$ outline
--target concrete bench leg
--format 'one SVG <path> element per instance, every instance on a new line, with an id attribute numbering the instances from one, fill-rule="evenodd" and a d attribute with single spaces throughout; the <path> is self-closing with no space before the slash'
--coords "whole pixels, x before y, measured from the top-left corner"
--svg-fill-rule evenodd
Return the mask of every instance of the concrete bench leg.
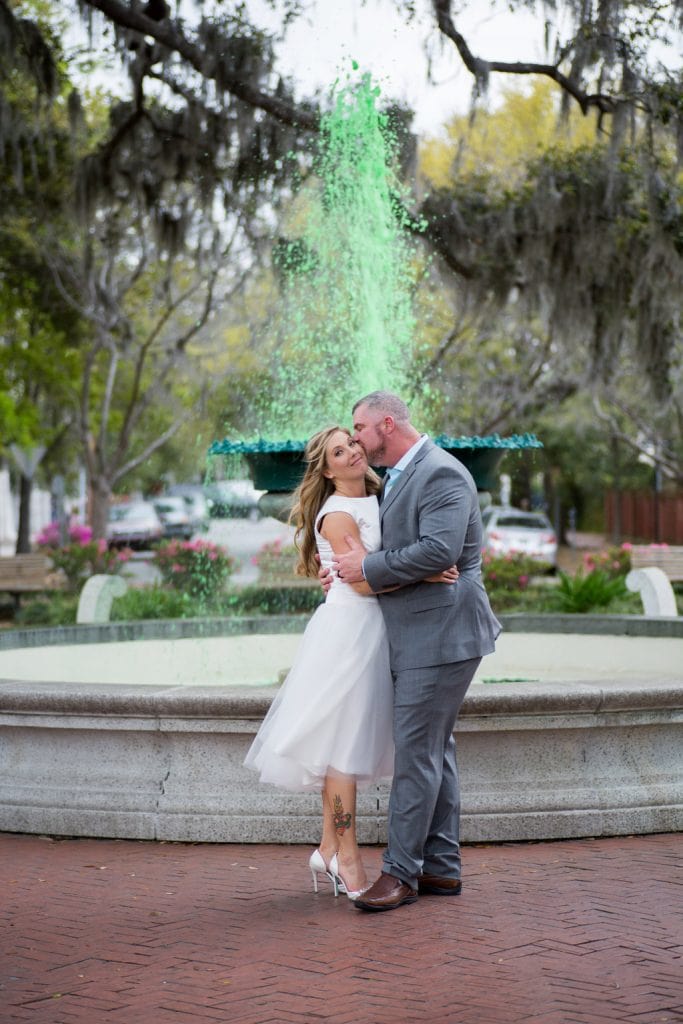
<path id="1" fill-rule="evenodd" d="M 629 590 L 640 594 L 642 600 L 644 615 L 654 617 L 676 617 L 678 613 L 675 595 L 672 586 L 662 569 L 655 567 L 631 570 L 626 577 L 626 585 Z"/>
<path id="2" fill-rule="evenodd" d="M 119 575 L 97 574 L 87 580 L 81 592 L 77 612 L 77 623 L 89 623 L 108 622 L 110 618 L 111 608 L 114 597 L 123 596 L 127 590 L 127 584 Z"/>

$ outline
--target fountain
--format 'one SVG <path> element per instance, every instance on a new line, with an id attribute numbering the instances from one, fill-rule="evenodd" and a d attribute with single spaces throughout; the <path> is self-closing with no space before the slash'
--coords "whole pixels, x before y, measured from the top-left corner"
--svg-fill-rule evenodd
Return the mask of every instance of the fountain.
<path id="1" fill-rule="evenodd" d="M 273 325 L 272 383 L 253 410 L 250 437 L 219 440 L 209 447 L 209 457 L 243 455 L 249 466 L 256 489 L 268 492 L 260 501 L 263 514 L 283 515 L 288 495 L 300 481 L 305 440 L 327 423 L 349 424 L 353 402 L 375 389 L 391 390 L 408 398 L 415 424 L 428 425 L 448 419 L 444 405 L 414 369 L 415 327 L 412 298 L 421 261 L 410 231 L 409 199 L 393 171 L 398 143 L 387 117 L 378 110 L 379 90 L 365 74 L 358 82 L 337 90 L 332 111 L 323 119 L 315 178 L 300 198 L 304 216 L 295 221 L 296 239 L 279 241 L 276 251 L 282 290 L 280 313 Z M 543 447 L 533 435 L 454 437 L 439 432 L 434 443 L 456 455 L 470 470 L 480 491 L 493 490 L 500 461 L 507 451 Z"/>
<path id="2" fill-rule="evenodd" d="M 241 763 L 306 623 L 305 616 L 105 624 L 0 633 L 0 829 L 57 834 L 231 842 L 317 842 L 319 799 L 263 788 Z M 682 619 L 501 616 L 505 629 L 497 654 L 483 663 L 480 679 L 468 693 L 457 727 L 464 800 L 461 832 L 467 842 L 679 830 L 683 824 L 683 771 L 680 758 Z M 381 386 L 411 396 L 415 423 L 447 421 L 433 393 L 406 378 L 413 329 L 410 295 L 414 254 L 401 227 L 404 207 L 385 152 L 387 126 L 377 111 L 377 92 L 366 78 L 358 89 L 342 89 L 323 128 L 318 182 L 306 192 L 306 228 L 297 242 L 279 246 L 284 282 L 283 317 L 275 332 L 275 384 L 253 416 L 265 436 L 216 442 L 212 454 L 242 453 L 252 464 L 256 486 L 283 500 L 299 480 L 303 442 L 271 438 L 307 437 L 327 420 L 347 423 L 353 400 Z M 436 438 L 469 465 L 480 489 L 489 489 L 499 459 L 510 449 L 540 446 L 534 437 Z M 384 841 L 388 785 L 361 794 L 358 811 L 361 842 Z"/>

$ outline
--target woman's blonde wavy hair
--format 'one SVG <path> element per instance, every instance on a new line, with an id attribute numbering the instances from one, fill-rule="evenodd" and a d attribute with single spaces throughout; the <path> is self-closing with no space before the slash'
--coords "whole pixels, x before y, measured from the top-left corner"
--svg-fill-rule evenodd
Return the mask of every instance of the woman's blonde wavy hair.
<path id="1" fill-rule="evenodd" d="M 335 432 L 342 432 L 351 437 L 350 432 L 345 428 L 336 425 L 324 429 L 315 434 L 308 442 L 304 454 L 306 468 L 302 481 L 294 493 L 294 502 L 288 521 L 296 527 L 295 544 L 299 553 L 299 558 L 296 568 L 297 575 L 311 577 L 317 576 L 320 566 L 316 559 L 317 550 L 314 531 L 316 518 L 325 501 L 335 490 L 334 482 L 323 474 L 327 468 L 326 451 L 330 439 Z M 369 495 L 378 494 L 381 486 L 380 477 L 369 467 L 365 476 L 366 490 Z"/>

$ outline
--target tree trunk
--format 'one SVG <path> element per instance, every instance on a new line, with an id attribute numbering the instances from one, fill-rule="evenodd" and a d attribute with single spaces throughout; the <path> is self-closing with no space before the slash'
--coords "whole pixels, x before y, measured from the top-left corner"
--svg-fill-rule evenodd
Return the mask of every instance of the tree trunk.
<path id="1" fill-rule="evenodd" d="M 621 544 L 622 538 L 621 511 L 621 494 L 620 451 L 619 440 L 617 436 L 613 434 L 612 439 L 612 450 L 613 472 L 614 481 L 612 493 L 610 499 L 613 503 L 613 511 L 614 515 L 612 527 L 612 544 L 617 545 Z"/>
<path id="2" fill-rule="evenodd" d="M 18 526 L 16 548 L 16 554 L 27 554 L 31 552 L 30 535 L 30 527 L 31 497 L 33 486 L 33 478 L 26 476 L 20 473 Z"/>
<path id="3" fill-rule="evenodd" d="M 90 525 L 93 532 L 93 539 L 106 539 L 106 530 L 111 494 L 111 489 L 107 480 L 100 478 L 90 481 Z"/>

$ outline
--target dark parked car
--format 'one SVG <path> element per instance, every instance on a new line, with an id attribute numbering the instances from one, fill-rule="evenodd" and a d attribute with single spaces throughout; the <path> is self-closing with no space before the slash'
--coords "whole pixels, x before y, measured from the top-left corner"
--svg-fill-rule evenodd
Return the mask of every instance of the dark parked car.
<path id="1" fill-rule="evenodd" d="M 161 540 L 163 535 L 163 529 L 161 521 L 152 503 L 141 501 L 134 501 L 113 505 L 110 509 L 107 527 L 107 539 L 110 547 L 128 547 L 140 549 L 147 548 Z"/>

